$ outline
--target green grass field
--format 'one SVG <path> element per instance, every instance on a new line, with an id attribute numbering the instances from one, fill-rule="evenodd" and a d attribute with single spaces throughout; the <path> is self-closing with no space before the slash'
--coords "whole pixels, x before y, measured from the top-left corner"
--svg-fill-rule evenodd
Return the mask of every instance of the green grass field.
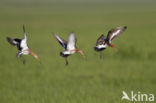
<path id="1" fill-rule="evenodd" d="M 88 0 L 84 1 L 82 0 L 78 1 L 68 0 L 67 1 L 59 0 L 52 1 L 48 0 L 43 1 L 29 0 L 7 0 L 3 1 L 0 1 L 0 73 L 0 103 L 130 103 L 125 100 L 121 100 L 123 90 L 129 93 L 131 91 L 156 94 L 156 45 L 156 1 L 152 0 Z M 25 56 L 27 62 L 24 66 L 21 61 L 16 59 L 16 48 L 12 46 L 6 41 L 6 36 L 23 38 L 22 24 L 25 24 L 28 38 L 28 45 L 34 52 L 38 54 L 43 64 L 38 63 L 32 56 Z M 126 25 L 128 28 L 120 37 L 115 39 L 113 42 L 118 50 L 116 53 L 112 48 L 107 48 L 104 52 L 104 60 L 99 60 L 99 53 L 94 52 L 93 48 L 98 37 L 103 33 L 107 34 L 108 30 L 112 28 Z M 87 59 L 83 60 L 82 56 L 78 54 L 74 54 L 68 58 L 70 65 L 66 67 L 64 59 L 59 56 L 59 52 L 64 50 L 62 48 L 52 36 L 51 32 L 54 32 L 65 39 L 67 39 L 70 32 L 74 32 L 77 38 L 77 47 L 85 52 Z"/>

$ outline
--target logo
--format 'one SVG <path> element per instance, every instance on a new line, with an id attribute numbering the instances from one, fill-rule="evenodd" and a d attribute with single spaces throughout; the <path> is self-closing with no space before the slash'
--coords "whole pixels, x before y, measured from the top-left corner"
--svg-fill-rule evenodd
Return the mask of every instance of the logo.
<path id="1" fill-rule="evenodd" d="M 154 100 L 154 94 L 147 94 L 139 92 L 136 92 L 136 93 L 133 91 L 130 92 L 130 95 L 129 95 L 124 91 L 122 91 L 123 96 L 122 97 L 121 99 L 124 100 L 132 101 L 133 102 L 138 102 L 136 101 L 141 102 L 145 101 L 148 102 L 153 102 Z"/>

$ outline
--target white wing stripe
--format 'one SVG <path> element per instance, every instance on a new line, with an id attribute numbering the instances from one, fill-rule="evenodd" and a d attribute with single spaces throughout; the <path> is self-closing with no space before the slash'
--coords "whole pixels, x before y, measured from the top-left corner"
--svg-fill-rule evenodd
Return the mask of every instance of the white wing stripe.
<path id="1" fill-rule="evenodd" d="M 111 38 L 111 39 L 119 33 L 120 33 L 120 30 L 118 30 L 114 33 L 113 34 Z"/>
<path id="2" fill-rule="evenodd" d="M 63 43 L 62 39 L 59 38 L 59 36 L 55 35 L 58 40 L 62 43 Z"/>

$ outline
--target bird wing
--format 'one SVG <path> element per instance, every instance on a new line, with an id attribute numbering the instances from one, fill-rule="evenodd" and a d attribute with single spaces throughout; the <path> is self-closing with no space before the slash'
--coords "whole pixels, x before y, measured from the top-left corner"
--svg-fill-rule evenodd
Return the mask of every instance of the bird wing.
<path id="1" fill-rule="evenodd" d="M 76 41 L 77 41 L 75 36 L 74 33 L 71 33 L 69 36 L 67 46 L 67 50 L 74 50 L 76 47 Z"/>
<path id="2" fill-rule="evenodd" d="M 67 41 L 66 41 L 57 35 L 55 33 L 54 36 L 61 46 L 66 50 L 67 48 Z"/>
<path id="3" fill-rule="evenodd" d="M 7 37 L 8 42 L 12 45 L 15 46 L 17 46 L 18 50 L 21 50 L 22 49 L 20 45 L 21 43 L 21 39 L 16 39 L 18 38 L 14 39 L 13 39 L 9 37 Z"/>
<path id="4" fill-rule="evenodd" d="M 16 46 L 18 43 L 19 42 L 14 39 L 9 37 L 7 37 L 7 40 L 11 45 Z"/>
<path id="5" fill-rule="evenodd" d="M 105 37 L 103 33 L 97 40 L 96 45 L 96 46 L 104 43 L 105 41 Z"/>
<path id="6" fill-rule="evenodd" d="M 21 41 L 20 47 L 24 50 L 28 49 L 27 42 L 27 38 L 25 28 L 24 24 L 23 27 L 24 37 Z"/>
<path id="7" fill-rule="evenodd" d="M 112 40 L 118 36 L 123 32 L 125 31 L 127 27 L 125 26 L 121 27 L 120 27 L 113 29 L 110 30 L 107 35 L 107 40 L 110 44 Z"/>
<path id="8" fill-rule="evenodd" d="M 24 38 L 27 42 L 26 30 L 25 32 L 25 26 L 23 24 L 23 30 L 24 34 Z"/>

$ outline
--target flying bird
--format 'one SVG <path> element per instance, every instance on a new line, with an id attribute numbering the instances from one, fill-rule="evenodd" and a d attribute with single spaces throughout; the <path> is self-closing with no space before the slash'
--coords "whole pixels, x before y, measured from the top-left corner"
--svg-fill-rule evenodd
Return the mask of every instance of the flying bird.
<path id="1" fill-rule="evenodd" d="M 67 57 L 75 53 L 80 53 L 85 59 L 85 56 L 82 50 L 77 49 L 76 46 L 76 42 L 77 40 L 74 34 L 75 33 L 71 33 L 68 38 L 68 42 L 57 35 L 55 33 L 54 36 L 59 43 L 64 49 L 66 51 L 60 52 L 60 56 L 64 58 L 65 58 L 66 64 L 67 66 L 68 64 L 68 62 Z"/>
<path id="2" fill-rule="evenodd" d="M 24 64 L 25 64 L 25 60 L 23 56 L 24 55 L 30 55 L 37 59 L 39 62 L 40 60 L 37 54 L 36 54 L 28 47 L 27 42 L 27 38 L 25 28 L 23 24 L 24 38 L 23 39 L 13 38 L 7 37 L 7 41 L 12 45 L 17 47 L 18 52 L 16 56 L 17 58 L 20 57 L 22 59 L 23 63 Z"/>
<path id="3" fill-rule="evenodd" d="M 105 50 L 108 46 L 114 48 L 115 48 L 115 45 L 110 43 L 112 42 L 112 40 L 117 37 L 127 29 L 127 27 L 125 26 L 120 27 L 114 28 L 109 31 L 107 35 L 107 36 L 106 38 L 104 34 L 103 34 L 98 38 L 96 44 L 94 48 L 95 51 L 100 52 L 101 52 L 100 57 L 101 58 L 103 58 L 103 55 L 101 51 Z"/>

